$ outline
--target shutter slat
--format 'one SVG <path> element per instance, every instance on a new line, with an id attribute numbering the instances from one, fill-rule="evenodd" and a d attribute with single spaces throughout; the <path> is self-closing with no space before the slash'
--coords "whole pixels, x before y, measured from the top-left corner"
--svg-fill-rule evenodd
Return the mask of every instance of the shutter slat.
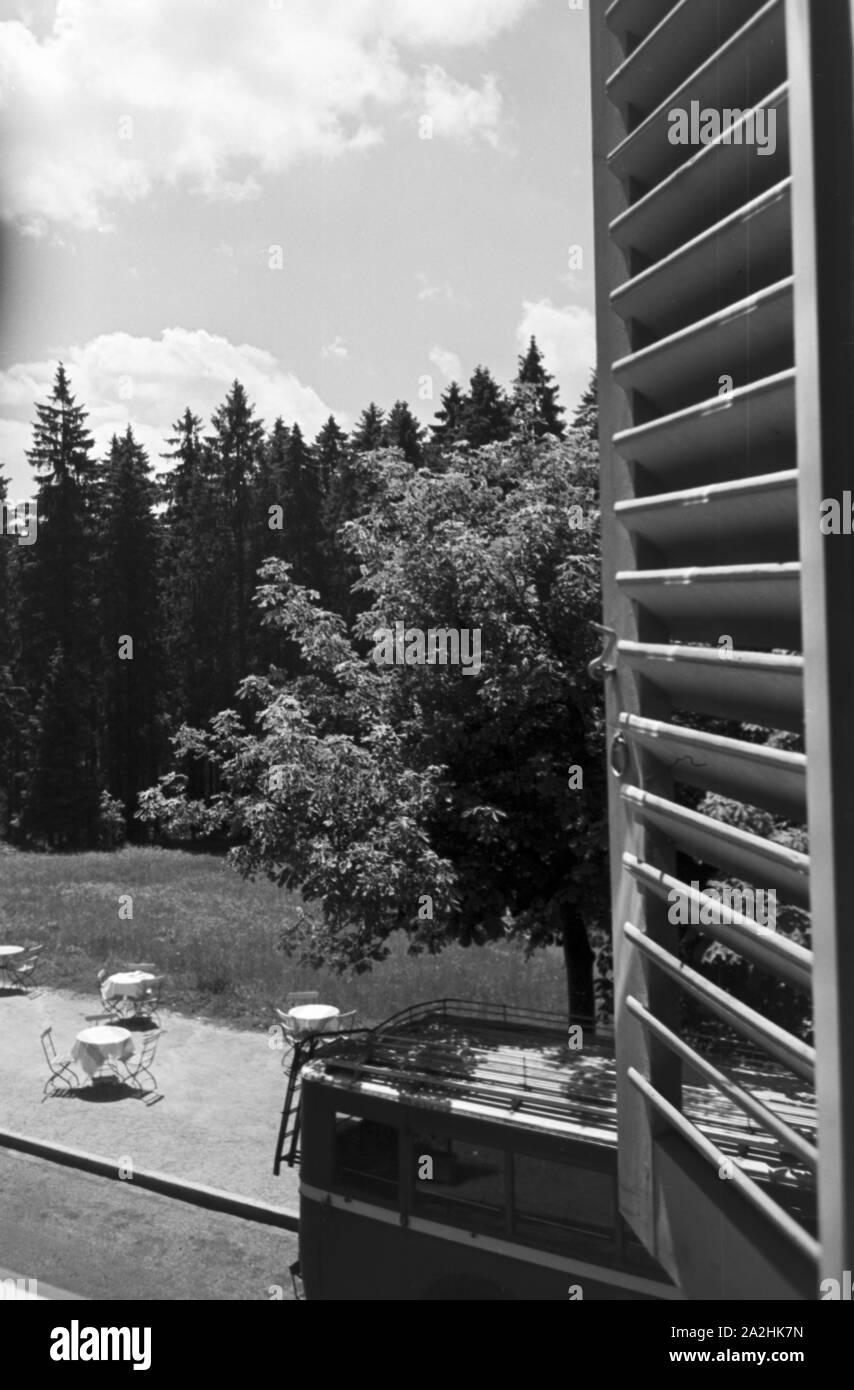
<path id="1" fill-rule="evenodd" d="M 639 391 L 659 410 L 674 411 L 708 396 L 710 386 L 718 383 L 720 374 L 725 373 L 740 387 L 757 377 L 768 377 L 792 366 L 794 358 L 793 331 L 793 281 L 788 279 L 725 308 L 636 353 L 614 362 L 614 377 L 623 388 Z"/>
<path id="2" fill-rule="evenodd" d="M 788 177 L 683 245 L 610 293 L 613 310 L 625 319 L 635 318 L 658 337 L 671 332 L 725 304 L 737 302 L 751 288 L 758 290 L 787 277 L 791 271 L 791 183 Z"/>
<path id="3" fill-rule="evenodd" d="M 756 107 L 777 111 L 775 152 L 759 158 L 752 146 L 718 141 L 704 147 L 611 223 L 612 240 L 622 249 L 639 252 L 651 259 L 658 259 L 707 227 L 711 221 L 719 220 L 785 177 L 789 168 L 788 99 L 785 86 L 780 86 Z"/>
<path id="4" fill-rule="evenodd" d="M 673 7 L 673 0 L 614 0 L 605 13 L 605 21 L 608 27 L 618 38 L 623 39 L 630 33 L 640 34 L 650 31 Z"/>
<path id="5" fill-rule="evenodd" d="M 749 721 L 774 729 L 803 732 L 803 656 L 734 651 L 722 653 L 723 649 L 639 643 L 623 640 L 618 645 L 619 658 L 670 699 L 674 706 L 718 718 Z"/>
<path id="6" fill-rule="evenodd" d="M 749 109 L 786 80 L 784 9 L 782 0 L 771 0 L 719 50 L 709 55 L 707 48 L 699 51 L 707 60 L 676 88 L 655 82 L 644 103 L 649 111 L 654 90 L 659 92 L 661 104 L 613 151 L 608 161 L 616 176 L 641 180 L 649 185 L 657 183 L 689 157 L 693 147 L 670 142 L 670 112 L 677 107 L 690 112 L 692 102 L 697 101 L 701 110 Z M 635 69 L 636 100 L 641 99 L 644 80 L 649 81 L 650 67 L 644 64 L 638 48 L 626 66 Z M 671 52 L 671 69 L 684 75 L 683 55 Z M 692 22 L 696 43 L 702 43 L 703 35 L 689 9 L 686 23 Z M 657 50 L 661 53 L 667 37 L 663 34 Z M 664 74 L 664 66 L 652 70 L 657 77 Z M 663 30 L 676 19 L 674 13 Z M 618 102 L 622 99 L 609 93 Z"/>
<path id="7" fill-rule="evenodd" d="M 698 918 L 698 930 L 770 973 L 784 978 L 796 988 L 809 993 L 811 986 L 812 952 L 780 933 L 760 924 L 721 901 L 717 901 L 680 879 L 626 852 L 623 857 L 624 868 L 638 883 L 664 901 L 676 902 L 675 894 L 688 905 L 688 914 Z M 696 912 L 691 913 L 691 905 L 696 906 Z"/>
<path id="8" fill-rule="evenodd" d="M 699 66 L 709 52 L 709 34 L 703 27 L 697 24 L 694 0 L 681 0 L 664 17 L 609 78 L 605 88 L 610 100 L 622 107 L 629 106 L 649 110 L 677 87 L 687 69 Z M 766 0 L 718 0 L 718 37 L 722 40 L 737 31 Z"/>
<path id="9" fill-rule="evenodd" d="M 793 820 L 804 821 L 806 816 L 806 757 L 802 754 L 695 730 L 633 715 L 622 714 L 619 725 L 631 743 L 645 747 L 653 756 L 666 762 L 675 780 L 765 809 Z"/>
<path id="10" fill-rule="evenodd" d="M 787 560 L 797 556 L 797 471 L 791 470 L 760 477 L 672 492 L 616 504 L 614 512 L 621 525 L 633 535 L 655 546 L 663 558 L 673 564 L 685 563 L 690 559 L 702 558 L 707 551 L 718 552 L 720 535 L 727 533 L 741 553 L 750 555 L 751 560 Z"/>
<path id="11" fill-rule="evenodd" d="M 669 800 L 629 785 L 619 788 L 622 799 L 638 820 L 661 831 L 678 847 L 698 861 L 735 875 L 758 888 L 774 889 L 784 901 L 803 907 L 809 906 L 809 857 L 792 849 L 716 820 Z"/>
<path id="12" fill-rule="evenodd" d="M 767 460 L 771 472 L 794 464 L 794 369 L 735 390 L 726 397 L 712 397 L 688 408 L 616 434 L 612 444 L 627 461 L 642 463 L 650 475 L 660 480 L 678 472 L 678 486 L 707 481 L 721 481 L 750 476 L 762 470 L 758 465 Z"/>
<path id="13" fill-rule="evenodd" d="M 752 1042 L 757 1043 L 786 1066 L 809 1082 L 814 1081 L 815 1053 L 813 1048 L 766 1018 L 755 1010 L 737 1000 L 643 934 L 634 924 L 627 922 L 624 927 L 626 934 L 642 952 L 668 974 L 679 980 L 682 988 L 702 1002 L 726 1024 L 740 1032 Z"/>
<path id="14" fill-rule="evenodd" d="M 777 565 L 755 565 L 620 572 L 615 577 L 620 589 L 665 625 L 670 637 L 676 640 L 718 641 L 723 634 L 731 635 L 736 645 L 766 646 L 770 648 L 800 648 L 800 565 L 794 561 Z"/>

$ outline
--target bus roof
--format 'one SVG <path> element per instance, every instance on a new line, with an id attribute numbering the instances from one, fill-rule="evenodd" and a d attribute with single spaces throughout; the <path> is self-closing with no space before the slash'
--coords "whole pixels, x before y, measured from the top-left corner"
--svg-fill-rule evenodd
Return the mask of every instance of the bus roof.
<path id="1" fill-rule="evenodd" d="M 553 1013 L 469 1001 L 441 1000 L 407 1009 L 374 1028 L 324 1042 L 303 1071 L 303 1080 L 404 1101 L 410 1105 L 472 1115 L 585 1142 L 616 1146 L 616 1071 L 612 1036 L 584 1029 L 583 1046 L 572 1046 L 565 1019 Z M 714 1144 L 760 1176 L 784 1168 L 798 1186 L 812 1186 L 812 1175 L 791 1155 L 784 1155 L 781 1144 L 715 1088 L 696 1079 L 700 1084 L 684 1086 L 686 1111 Z M 750 1069 L 749 1084 L 767 1106 L 812 1142 L 816 1126 L 814 1096 L 789 1074 L 766 1063 Z M 748 1073 L 743 1065 L 733 1079 L 746 1083 Z"/>

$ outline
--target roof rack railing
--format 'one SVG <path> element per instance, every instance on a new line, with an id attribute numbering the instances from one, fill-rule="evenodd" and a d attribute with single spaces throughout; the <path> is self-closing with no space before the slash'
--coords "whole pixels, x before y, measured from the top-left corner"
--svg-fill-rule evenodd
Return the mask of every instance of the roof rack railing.
<path id="1" fill-rule="evenodd" d="M 568 1017 L 560 1012 L 493 1002 L 488 1002 L 450 997 L 432 1000 L 410 1006 L 394 1014 L 376 1026 L 375 1032 L 395 1030 L 401 1023 L 432 1017 L 467 1017 L 487 1022 L 498 1022 L 508 1025 L 519 1025 L 550 1026 L 556 1031 L 564 1031 L 568 1026 Z"/>

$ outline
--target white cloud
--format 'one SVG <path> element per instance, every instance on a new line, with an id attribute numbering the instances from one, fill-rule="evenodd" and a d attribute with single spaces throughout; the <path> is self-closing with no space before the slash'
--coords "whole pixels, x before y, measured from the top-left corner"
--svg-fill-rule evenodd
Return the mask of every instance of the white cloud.
<path id="1" fill-rule="evenodd" d="M 0 473 L 9 483 L 8 496 L 11 501 L 16 501 L 32 496 L 32 472 L 25 460 L 25 450 L 31 446 L 32 438 L 32 429 L 30 424 L 21 420 L 0 418 Z"/>
<path id="2" fill-rule="evenodd" d="M 383 22 L 389 35 L 402 44 L 414 46 L 444 44 L 456 46 L 485 43 L 501 32 L 514 26 L 523 15 L 537 4 L 539 0 L 428 0 L 392 0 L 369 0 L 360 6 L 363 11 L 383 12 Z M 354 8 L 359 8 L 361 0 L 355 0 Z"/>
<path id="3" fill-rule="evenodd" d="M 450 283 L 444 282 L 437 284 L 432 284 L 424 272 L 417 272 L 417 278 L 420 287 L 417 296 L 418 300 L 424 302 L 434 302 L 441 300 L 450 303 L 455 303 L 455 293 Z"/>
<path id="4" fill-rule="evenodd" d="M 430 362 L 435 365 L 444 378 L 449 381 L 454 380 L 460 381 L 462 366 L 459 356 L 453 352 L 436 345 L 430 349 L 429 356 Z"/>
<path id="5" fill-rule="evenodd" d="M 34 402 L 48 398 L 59 358 L 64 361 L 75 397 L 89 411 L 89 426 L 101 455 L 114 432 L 123 432 L 130 422 L 139 441 L 146 447 L 155 466 L 162 466 L 158 457 L 174 422 L 188 405 L 208 428 L 212 411 L 221 404 L 235 377 L 241 381 L 257 413 L 269 428 L 278 414 L 288 423 L 295 421 L 312 437 L 328 417 L 331 411 L 313 389 L 303 384 L 269 352 L 250 345 L 238 345 L 204 331 L 168 327 L 157 340 L 118 332 L 99 336 L 84 345 L 67 348 L 45 361 L 15 365 L 0 374 L 0 471 L 13 476 L 12 496 L 28 491 L 30 473 L 23 454 L 30 444 Z M 26 416 L 24 420 L 14 418 L 12 412 Z"/>
<path id="6" fill-rule="evenodd" d="M 57 0 L 54 27 L 42 37 L 20 20 L 0 22 L 0 104 L 4 129 L 0 176 L 0 213 L 35 235 L 58 223 L 107 230 L 117 202 L 144 199 L 161 187 L 179 185 L 206 197 L 242 201 L 258 197 L 265 181 L 307 155 L 330 157 L 380 143 L 388 114 L 427 110 L 441 135 L 468 140 L 478 133 L 495 145 L 502 102 L 492 77 L 478 91 L 454 80 L 440 67 L 408 71 L 403 57 L 422 46 L 481 44 L 513 25 L 537 0 L 283 0 L 278 7 L 264 0 L 241 7 L 222 0 Z"/>
<path id="7" fill-rule="evenodd" d="M 424 70 L 422 93 L 423 112 L 432 120 L 432 134 L 444 138 L 451 138 L 468 142 L 479 136 L 496 148 L 500 145 L 502 122 L 502 99 L 494 75 L 485 76 L 480 90 L 459 82 L 438 65 L 431 65 Z"/>
<path id="8" fill-rule="evenodd" d="M 321 354 L 324 359 L 331 359 L 342 360 L 349 357 L 349 351 L 346 345 L 345 341 L 341 335 L 336 335 L 332 342 L 322 347 Z"/>
<path id="9" fill-rule="evenodd" d="M 562 308 L 554 305 L 549 298 L 536 301 L 524 301 L 522 318 L 516 330 L 517 342 L 521 353 L 527 349 L 531 336 L 535 337 L 544 356 L 546 369 L 554 374 L 560 387 L 563 404 L 571 415 L 589 380 L 590 373 L 595 364 L 595 321 L 592 312 L 579 306 L 569 305 Z"/>

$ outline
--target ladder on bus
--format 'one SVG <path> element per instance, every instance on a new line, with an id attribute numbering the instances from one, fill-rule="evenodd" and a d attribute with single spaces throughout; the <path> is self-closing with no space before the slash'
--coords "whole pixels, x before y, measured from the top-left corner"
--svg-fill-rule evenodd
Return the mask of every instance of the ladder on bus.
<path id="1" fill-rule="evenodd" d="M 300 1107 L 301 1084 L 300 1075 L 302 1068 L 312 1056 L 320 1034 L 310 1034 L 294 1040 L 283 1109 L 277 1139 L 273 1171 L 275 1176 L 279 1175 L 283 1159 L 291 1168 L 299 1161 Z"/>

